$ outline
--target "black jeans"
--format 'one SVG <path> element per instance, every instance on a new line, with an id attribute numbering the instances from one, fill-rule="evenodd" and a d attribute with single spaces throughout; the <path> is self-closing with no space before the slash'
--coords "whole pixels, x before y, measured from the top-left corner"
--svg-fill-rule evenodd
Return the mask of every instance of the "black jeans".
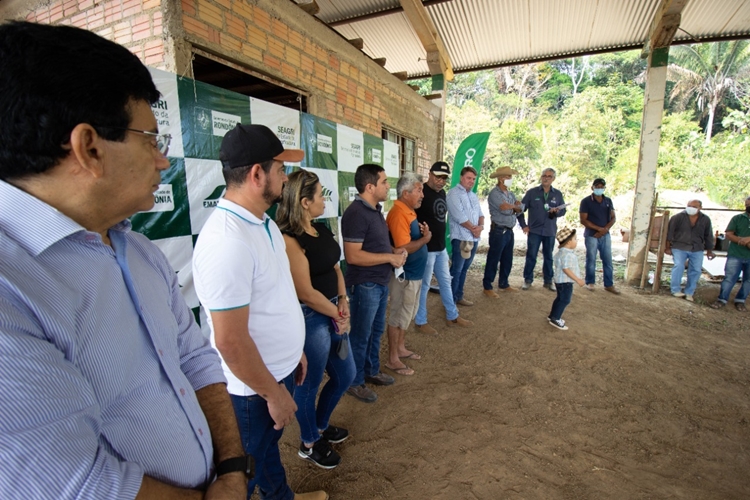
<path id="1" fill-rule="evenodd" d="M 555 283 L 557 296 L 552 305 L 552 308 L 549 317 L 554 320 L 560 320 L 564 311 L 564 310 L 571 301 L 573 293 L 573 283 Z"/>

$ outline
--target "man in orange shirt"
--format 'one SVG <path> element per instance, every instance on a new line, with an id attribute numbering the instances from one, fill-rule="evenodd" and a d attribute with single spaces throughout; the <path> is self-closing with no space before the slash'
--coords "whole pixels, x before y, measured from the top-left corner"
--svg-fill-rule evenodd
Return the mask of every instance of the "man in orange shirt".
<path id="1" fill-rule="evenodd" d="M 416 314 L 420 290 L 428 253 L 426 244 L 430 241 L 432 235 L 428 225 L 418 222 L 415 209 L 420 207 L 423 199 L 423 186 L 422 177 L 408 171 L 397 182 L 397 192 L 398 198 L 389 212 L 386 221 L 389 228 L 392 243 L 396 250 L 403 249 L 409 254 L 403 267 L 395 270 L 389 284 L 390 303 L 391 307 L 388 322 L 389 361 L 384 365 L 398 375 L 413 375 L 414 371 L 403 363 L 402 358 L 417 360 L 421 357 L 405 348 L 405 331 Z"/>

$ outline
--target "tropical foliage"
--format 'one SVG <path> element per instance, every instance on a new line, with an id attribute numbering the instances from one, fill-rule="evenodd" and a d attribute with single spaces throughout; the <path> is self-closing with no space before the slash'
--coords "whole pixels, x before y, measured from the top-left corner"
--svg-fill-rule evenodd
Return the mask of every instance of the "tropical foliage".
<path id="1" fill-rule="evenodd" d="M 635 51 L 519 66 L 458 75 L 448 86 L 445 131 L 445 157 L 450 162 L 461 141 L 473 132 L 491 131 L 479 188 L 480 195 L 488 193 L 494 184 L 488 175 L 498 166 L 509 165 L 519 171 L 514 187 L 519 192 L 538 183 L 541 170 L 549 165 L 558 171 L 557 185 L 573 200 L 589 193 L 592 179 L 602 177 L 608 180 L 608 193 L 613 196 L 632 190 L 636 181 L 643 102 L 645 63 Z M 667 102 L 663 120 L 656 188 L 704 191 L 715 201 L 731 207 L 740 207 L 750 185 L 750 100 L 745 91 L 750 80 L 750 48 L 745 40 L 700 45 L 672 47 L 668 72 Z M 428 92 L 428 80 L 417 83 Z"/>

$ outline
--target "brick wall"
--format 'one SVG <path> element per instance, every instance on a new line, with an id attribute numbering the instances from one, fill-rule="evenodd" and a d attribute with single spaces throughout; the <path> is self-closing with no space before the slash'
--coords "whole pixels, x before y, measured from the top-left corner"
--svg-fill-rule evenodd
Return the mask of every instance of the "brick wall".
<path id="1" fill-rule="evenodd" d="M 334 32 L 287 0 L 33 0 L 26 3 L 24 16 L 29 21 L 72 25 L 90 30 L 127 47 L 148 65 L 192 77 L 190 51 L 193 46 L 206 50 L 308 93 L 308 112 L 380 137 L 383 126 L 418 140 L 417 165 L 420 171 L 435 161 L 439 149 L 441 109 L 420 96 Z M 0 5 L 0 19 L 4 13 Z"/>
<path id="2" fill-rule="evenodd" d="M 424 99 L 338 35 L 288 1 L 264 0 L 180 0 L 182 9 L 182 24 L 186 41 L 196 46 L 223 56 L 309 93 L 308 112 L 380 137 L 383 125 L 419 140 L 418 162 L 420 166 L 432 163 L 438 149 L 440 112 L 438 107 Z"/>
<path id="3" fill-rule="evenodd" d="M 165 46 L 163 34 L 162 0 L 109 0 L 105 1 L 85 0 L 59 0 L 44 3 L 32 9 L 25 15 L 25 19 L 33 22 L 71 25 L 89 30 L 125 46 L 149 66 L 166 69 L 168 65 L 165 56 Z"/>

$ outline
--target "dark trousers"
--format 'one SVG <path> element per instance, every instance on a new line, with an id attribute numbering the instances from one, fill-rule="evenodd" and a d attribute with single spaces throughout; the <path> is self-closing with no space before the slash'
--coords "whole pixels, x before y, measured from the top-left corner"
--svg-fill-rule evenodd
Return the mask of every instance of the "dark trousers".
<path id="1" fill-rule="evenodd" d="M 556 320 L 560 320 L 565 309 L 569 304 L 571 302 L 573 293 L 573 283 L 555 283 L 557 296 L 553 303 L 549 318 Z"/>
<path id="2" fill-rule="evenodd" d="M 512 228 L 502 228 L 493 224 L 489 236 L 489 249 L 486 262 L 483 281 L 483 288 L 486 290 L 492 290 L 495 277 L 499 269 L 498 288 L 502 289 L 509 288 L 508 278 L 510 274 L 513 260 L 514 238 L 514 234 Z"/>
<path id="3" fill-rule="evenodd" d="M 527 250 L 524 271 L 524 280 L 530 283 L 534 281 L 534 271 L 540 246 L 542 247 L 543 259 L 543 278 L 545 284 L 552 283 L 554 270 L 553 269 L 553 255 L 555 240 L 555 236 L 543 236 L 533 233 L 529 233 L 527 237 Z"/>

